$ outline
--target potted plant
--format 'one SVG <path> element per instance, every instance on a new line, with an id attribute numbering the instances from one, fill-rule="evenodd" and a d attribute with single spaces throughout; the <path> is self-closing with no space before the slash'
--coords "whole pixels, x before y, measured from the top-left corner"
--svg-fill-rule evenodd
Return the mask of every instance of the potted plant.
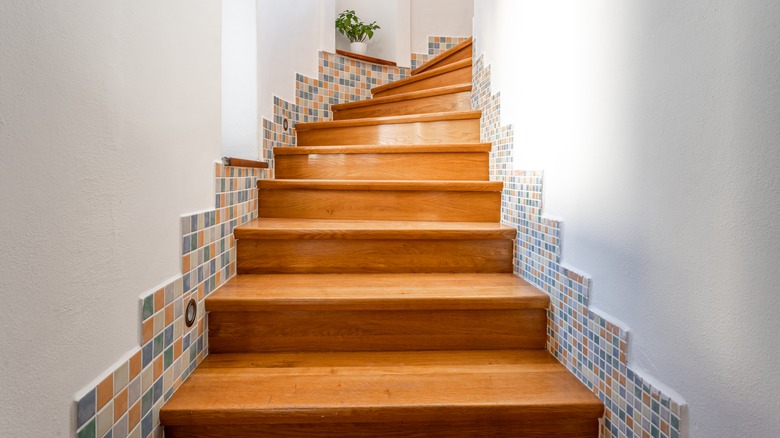
<path id="1" fill-rule="evenodd" d="M 346 10 L 339 14 L 335 22 L 336 30 L 350 40 L 350 51 L 357 54 L 365 55 L 367 47 L 365 40 L 372 38 L 376 29 L 380 29 L 380 26 L 376 24 L 376 21 L 367 24 L 362 22 L 357 16 L 354 10 Z"/>

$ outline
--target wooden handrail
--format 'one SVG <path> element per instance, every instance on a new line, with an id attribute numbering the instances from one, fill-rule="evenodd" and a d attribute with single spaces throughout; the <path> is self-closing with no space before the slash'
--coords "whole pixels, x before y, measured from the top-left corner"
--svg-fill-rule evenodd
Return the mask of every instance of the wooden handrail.
<path id="1" fill-rule="evenodd" d="M 262 168 L 264 169 L 269 167 L 267 162 L 252 160 L 230 157 L 223 157 L 222 161 L 225 166 L 237 167 L 258 168 Z"/>

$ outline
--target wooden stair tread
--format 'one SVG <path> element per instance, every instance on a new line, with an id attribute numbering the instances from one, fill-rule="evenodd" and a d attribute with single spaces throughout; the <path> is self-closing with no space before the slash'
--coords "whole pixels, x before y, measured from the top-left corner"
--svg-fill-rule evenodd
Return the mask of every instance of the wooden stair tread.
<path id="1" fill-rule="evenodd" d="M 533 416 L 600 417 L 604 409 L 597 398 L 560 364 L 545 351 L 509 351 L 378 352 L 209 355 L 160 411 L 161 420 L 165 425 L 283 423 L 376 422 L 446 420 L 456 416 L 459 420 L 512 419 Z"/>
<path id="2" fill-rule="evenodd" d="M 277 147 L 273 149 L 274 155 L 297 155 L 320 154 L 385 154 L 418 153 L 445 153 L 464 152 L 471 153 L 490 152 L 492 147 L 491 143 L 465 143 L 463 144 L 432 144 L 388 145 L 365 145 L 343 146 L 291 146 Z"/>
<path id="3" fill-rule="evenodd" d="M 422 65 L 411 72 L 412 75 L 418 75 L 426 71 L 431 69 L 441 62 L 441 61 L 445 60 L 452 55 L 470 46 L 472 46 L 473 42 L 473 38 L 469 36 L 469 38 L 456 45 L 434 57 L 435 58 L 430 59 Z"/>
<path id="4" fill-rule="evenodd" d="M 407 310 L 485 309 L 547 309 L 549 302 L 548 296 L 513 274 L 265 274 L 248 274 L 235 277 L 206 299 L 207 311 L 268 311 L 291 310 Z"/>
<path id="5" fill-rule="evenodd" d="M 286 180 L 276 179 L 274 180 L 257 180 L 258 190 L 331 190 L 352 191 L 356 190 L 373 191 L 433 191 L 456 192 L 501 192 L 504 184 L 499 181 L 460 181 L 438 180 L 302 180 L 294 179 Z"/>
<path id="6" fill-rule="evenodd" d="M 333 105 L 331 107 L 331 111 L 337 111 L 368 106 L 401 101 L 418 99 L 428 97 L 454 93 L 463 92 L 470 92 L 472 89 L 472 83 L 465 83 L 463 84 L 439 87 L 426 90 L 414 91 L 411 92 L 362 100 Z"/>
<path id="7" fill-rule="evenodd" d="M 234 229 L 236 239 L 401 239 L 405 240 L 422 239 L 446 240 L 451 239 L 515 239 L 516 229 L 498 223 L 486 222 L 450 222 L 426 221 L 359 220 L 315 219 L 297 218 L 257 218 Z"/>
<path id="8" fill-rule="evenodd" d="M 295 128 L 298 132 L 319 129 L 326 129 L 396 124 L 462 120 L 477 119 L 481 118 L 481 110 L 465 111 L 434 113 L 417 115 L 417 114 L 397 116 L 379 117 L 374 117 L 361 119 L 341 120 L 318 122 L 300 123 L 296 124 Z"/>
<path id="9" fill-rule="evenodd" d="M 375 87 L 371 89 L 372 94 L 377 94 L 385 91 L 421 81 L 426 79 L 471 66 L 473 61 L 470 59 L 465 59 L 460 61 L 435 68 L 429 70 L 403 79 L 379 86 Z"/>

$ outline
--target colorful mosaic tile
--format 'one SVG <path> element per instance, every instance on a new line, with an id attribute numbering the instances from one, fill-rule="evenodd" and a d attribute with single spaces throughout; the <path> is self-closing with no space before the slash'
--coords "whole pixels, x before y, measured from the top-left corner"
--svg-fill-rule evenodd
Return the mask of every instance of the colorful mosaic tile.
<path id="1" fill-rule="evenodd" d="M 95 387 L 86 388 L 76 403 L 76 433 L 79 438 L 131 437 L 135 438 L 162 437 L 159 419 L 159 409 L 205 357 L 208 351 L 207 322 L 204 299 L 236 273 L 235 243 L 232 233 L 234 228 L 257 217 L 257 180 L 269 177 L 266 169 L 237 168 L 216 164 L 216 185 L 215 209 L 181 217 L 182 246 L 182 275 L 165 285 L 144 295 L 139 301 L 140 329 L 138 349 L 115 369 L 110 370 Z M 184 310 L 191 299 L 197 300 L 198 320 L 189 329 L 184 322 Z"/>
<path id="2" fill-rule="evenodd" d="M 501 126 L 500 121 L 500 96 L 491 94 L 490 67 L 484 65 L 484 58 L 480 57 L 473 62 L 473 84 L 472 107 L 483 110 L 481 125 L 481 140 L 493 144 L 490 156 L 490 180 L 503 181 L 505 186 L 502 198 L 502 222 L 517 228 L 518 234 L 515 246 L 515 273 L 551 296 L 551 304 L 548 313 L 548 350 L 604 402 L 606 411 L 601 427 L 601 437 L 679 438 L 684 427 L 685 407 L 651 385 L 627 365 L 628 332 L 587 308 L 591 282 L 589 278 L 561 265 L 561 222 L 544 217 L 542 200 L 544 173 L 537 171 L 512 171 L 513 130 L 511 126 Z"/>
<path id="3" fill-rule="evenodd" d="M 297 73 L 295 78 L 296 100 L 294 104 L 274 96 L 273 109 L 273 120 L 262 119 L 262 141 L 259 152 L 261 159 L 269 162 L 269 167 L 273 169 L 273 147 L 296 146 L 294 126 L 300 122 L 313 122 L 329 120 L 331 116 L 330 106 L 337 104 L 367 99 L 371 97 L 370 90 L 374 87 L 408 77 L 411 69 L 375 64 L 357 60 L 337 54 L 319 52 L 318 75 L 315 79 Z M 283 125 L 287 121 L 287 130 Z"/>
<path id="4" fill-rule="evenodd" d="M 452 37 L 430 36 L 428 38 L 428 52 L 424 54 L 420 53 L 411 53 L 411 69 L 413 70 L 421 66 L 426 62 L 444 52 L 466 40 L 469 37 Z"/>

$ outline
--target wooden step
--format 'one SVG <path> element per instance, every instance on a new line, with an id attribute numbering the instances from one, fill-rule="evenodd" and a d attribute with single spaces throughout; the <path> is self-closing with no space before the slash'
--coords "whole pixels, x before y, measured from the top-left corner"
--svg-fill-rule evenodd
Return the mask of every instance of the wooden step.
<path id="1" fill-rule="evenodd" d="M 485 181 L 489 179 L 488 168 L 489 152 L 491 147 L 489 143 L 477 144 L 447 145 L 408 145 L 362 146 L 278 147 L 274 149 L 275 174 L 278 179 L 323 179 L 346 180 L 377 179 L 382 180 L 462 180 Z"/>
<path id="2" fill-rule="evenodd" d="M 267 218 L 350 219 L 440 221 L 497 222 L 500 218 L 501 189 L 504 183 L 489 181 L 441 181 L 413 180 L 407 181 L 377 180 L 284 180 L 258 180 L 258 211 L 260 217 Z"/>
<path id="3" fill-rule="evenodd" d="M 365 351 L 406 350 L 544 348 L 546 340 L 546 313 L 550 298 L 512 274 L 321 274 L 293 275 L 239 275 L 206 300 L 209 313 L 209 353 L 233 353 L 299 351 Z"/>
<path id="4" fill-rule="evenodd" d="M 346 220 L 291 219 L 287 218 L 260 218 L 236 228 L 237 248 L 237 269 L 239 274 L 286 273 L 453 273 L 462 272 L 485 273 L 511 273 L 515 230 L 497 223 L 481 223 Z"/>
<path id="5" fill-rule="evenodd" d="M 396 116 L 308 123 L 296 124 L 297 144 L 301 146 L 326 145 L 408 144 L 473 143 L 479 142 L 481 111 L 464 111 L 460 112 L 449 112 L 420 115 Z"/>
<path id="6" fill-rule="evenodd" d="M 336 105 L 331 106 L 334 120 L 341 120 L 398 115 L 423 114 L 456 111 L 466 111 L 471 110 L 471 94 L 472 86 L 470 82 L 456 85 L 387 96 Z"/>
<path id="7" fill-rule="evenodd" d="M 537 437 L 596 438 L 604 406 L 578 380 L 544 350 L 526 351 L 451 351 L 245 354 L 210 354 L 161 409 L 160 416 L 167 438 L 188 437 L 264 437 L 269 436 L 320 437 Z"/>
<path id="8" fill-rule="evenodd" d="M 412 75 L 417 75 L 433 68 L 437 68 L 455 62 L 465 59 L 472 59 L 472 53 L 473 39 L 469 38 L 426 62 L 421 66 L 412 71 Z"/>
<path id="9" fill-rule="evenodd" d="M 469 58 L 436 68 L 430 69 L 422 73 L 400 80 L 372 88 L 371 90 L 373 97 L 380 97 L 454 85 L 465 83 L 470 83 L 472 80 L 472 60 Z"/>

